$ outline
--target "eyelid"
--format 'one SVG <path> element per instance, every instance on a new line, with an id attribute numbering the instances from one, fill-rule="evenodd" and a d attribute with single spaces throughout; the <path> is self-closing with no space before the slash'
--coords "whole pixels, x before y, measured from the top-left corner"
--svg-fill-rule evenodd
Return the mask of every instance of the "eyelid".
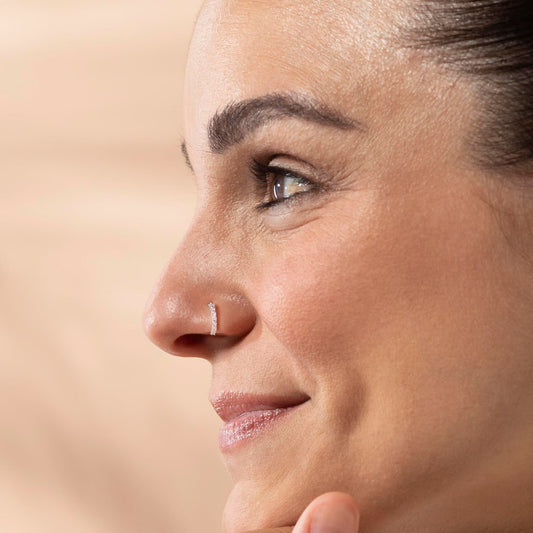
<path id="1" fill-rule="evenodd" d="M 289 175 L 299 179 L 307 180 L 310 183 L 314 183 L 304 176 L 293 170 L 282 166 L 267 164 L 266 166 L 255 159 L 253 159 L 252 166 L 252 171 L 255 177 L 262 182 L 266 181 L 264 177 L 267 174 L 273 174 L 277 176 L 285 176 Z"/>

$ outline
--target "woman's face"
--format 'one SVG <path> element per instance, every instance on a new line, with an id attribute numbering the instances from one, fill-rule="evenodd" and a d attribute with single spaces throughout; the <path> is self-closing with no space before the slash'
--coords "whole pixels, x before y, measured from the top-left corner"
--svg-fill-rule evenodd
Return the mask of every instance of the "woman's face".
<path id="1" fill-rule="evenodd" d="M 511 247 L 492 203 L 490 180 L 468 163 L 467 134 L 473 119 L 474 99 L 463 81 L 443 73 L 418 53 L 395 45 L 394 30 L 407 13 L 403 2 L 235 1 L 209 1 L 201 13 L 192 42 L 186 74 L 185 109 L 185 147 L 198 184 L 199 200 L 195 219 L 156 288 L 147 315 L 147 328 L 153 340 L 170 353 L 208 358 L 213 368 L 211 399 L 232 399 L 228 392 L 273 397 L 300 405 L 236 442 L 222 440 L 223 455 L 235 482 L 224 513 L 227 532 L 293 524 L 310 499 L 330 489 L 351 492 L 361 504 L 363 526 L 386 528 L 386 519 L 418 506 L 429 496 L 445 501 L 449 494 L 459 494 L 465 478 L 472 482 L 516 432 L 517 420 L 531 407 L 529 337 L 521 294 L 531 290 L 530 274 Z M 218 336 L 210 337 L 210 300 L 218 306 Z"/>

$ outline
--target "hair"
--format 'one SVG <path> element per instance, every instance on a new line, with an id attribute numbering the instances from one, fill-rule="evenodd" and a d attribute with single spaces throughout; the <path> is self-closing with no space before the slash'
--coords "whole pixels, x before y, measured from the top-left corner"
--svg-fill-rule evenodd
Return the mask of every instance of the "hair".
<path id="1" fill-rule="evenodd" d="M 407 34 L 408 46 L 429 51 L 431 56 L 446 68 L 468 77 L 473 83 L 481 104 L 481 112 L 476 121 L 471 140 L 475 161 L 488 169 L 503 171 L 522 169 L 530 175 L 533 168 L 533 0 L 414 0 L 414 22 Z"/>

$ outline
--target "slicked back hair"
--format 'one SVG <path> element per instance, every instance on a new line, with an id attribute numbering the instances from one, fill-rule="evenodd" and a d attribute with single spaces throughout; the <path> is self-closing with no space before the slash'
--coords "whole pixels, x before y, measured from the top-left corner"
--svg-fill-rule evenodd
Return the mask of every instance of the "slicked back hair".
<path id="1" fill-rule="evenodd" d="M 526 170 L 529 175 L 533 169 L 533 0 L 413 0 L 414 9 L 413 24 L 406 37 L 408 46 L 426 50 L 442 65 L 471 79 L 479 95 L 480 111 L 472 137 L 473 153 L 477 162 L 487 168 L 503 171 L 515 169 Z"/>

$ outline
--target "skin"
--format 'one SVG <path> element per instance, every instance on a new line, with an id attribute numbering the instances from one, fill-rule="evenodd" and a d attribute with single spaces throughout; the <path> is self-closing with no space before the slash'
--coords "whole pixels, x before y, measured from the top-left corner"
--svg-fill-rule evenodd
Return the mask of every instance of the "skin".
<path id="1" fill-rule="evenodd" d="M 235 482 L 224 512 L 225 533 L 294 526 L 307 505 L 322 493 L 339 490 L 356 498 L 361 513 L 360 528 L 364 533 L 510 531 L 533 530 L 533 431 L 531 423 L 533 412 L 533 214 L 531 192 L 474 165 L 468 141 L 480 103 L 467 81 L 444 71 L 421 53 L 398 45 L 397 26 L 409 19 L 408 3 L 363 0 L 356 2 L 217 0 L 204 4 L 190 48 L 185 87 L 185 138 L 199 193 L 196 217 L 156 287 L 146 313 L 146 329 L 152 340 L 169 353 L 206 358 L 213 364 L 213 392 L 228 390 L 256 393 L 305 394 L 311 399 L 277 426 L 223 456 Z M 303 92 L 365 125 L 361 130 L 342 130 L 289 117 L 270 122 L 220 154 L 212 152 L 205 127 L 215 112 L 230 103 L 271 93 Z M 322 186 L 262 212 L 255 207 L 270 195 L 253 177 L 248 167 L 254 158 L 265 164 L 283 165 Z M 210 337 L 209 301 L 216 302 L 219 319 L 218 336 Z"/>

